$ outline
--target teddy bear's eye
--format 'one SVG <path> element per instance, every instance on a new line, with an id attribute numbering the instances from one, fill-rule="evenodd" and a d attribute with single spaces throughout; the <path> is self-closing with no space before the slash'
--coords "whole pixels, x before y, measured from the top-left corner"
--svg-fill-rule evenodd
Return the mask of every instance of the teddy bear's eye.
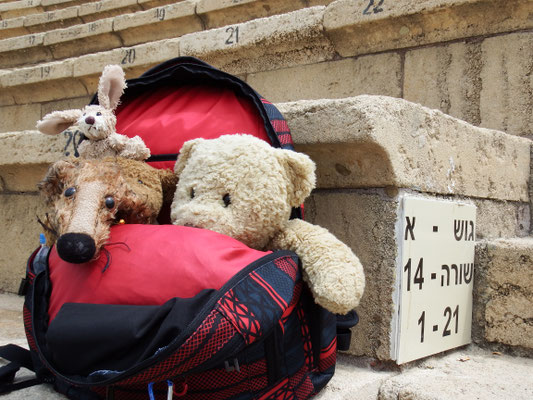
<path id="1" fill-rule="evenodd" d="M 191 188 L 190 191 L 190 197 L 192 200 L 195 196 L 195 193 L 194 188 Z"/>
<path id="2" fill-rule="evenodd" d="M 70 187 L 66 189 L 64 193 L 64 196 L 68 198 L 68 197 L 72 197 L 76 192 L 76 191 L 75 187 Z"/>
<path id="3" fill-rule="evenodd" d="M 223 199 L 223 200 L 225 207 L 228 207 L 231 203 L 231 199 L 229 194 L 225 194 L 222 199 Z"/>
<path id="4" fill-rule="evenodd" d="M 96 114 L 97 116 L 101 116 L 103 114 L 101 112 L 97 112 Z"/>
<path id="5" fill-rule="evenodd" d="M 109 209 L 110 209 L 114 208 L 115 204 L 115 201 L 113 197 L 111 196 L 107 196 L 105 199 L 105 206 Z"/>

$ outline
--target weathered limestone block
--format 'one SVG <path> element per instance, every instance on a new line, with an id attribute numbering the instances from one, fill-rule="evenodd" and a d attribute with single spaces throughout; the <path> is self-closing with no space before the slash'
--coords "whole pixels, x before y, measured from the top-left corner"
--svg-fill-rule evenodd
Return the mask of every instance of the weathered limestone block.
<path id="1" fill-rule="evenodd" d="M 324 35 L 322 21 L 325 7 L 317 6 L 280 15 L 253 20 L 248 22 L 211 30 L 184 35 L 180 42 L 180 55 L 185 56 L 195 56 L 215 66 L 233 74 L 248 73 L 304 64 L 310 64 L 331 59 L 335 56 L 333 47 L 329 41 Z"/>
<path id="2" fill-rule="evenodd" d="M 78 18 L 79 5 L 66 8 L 48 12 L 29 15 L 24 18 L 24 26 L 32 32 L 41 32 L 47 30 L 58 28 L 61 26 L 70 25 L 81 22 Z"/>
<path id="3" fill-rule="evenodd" d="M 473 196 L 478 209 L 477 233 L 479 237 L 493 238 L 502 235 L 514 236 L 518 232 L 525 236 L 529 229 L 527 181 L 529 172 L 529 141 L 499 132 L 474 127 L 444 114 L 403 100 L 374 96 L 360 96 L 355 98 L 336 100 L 302 101 L 277 105 L 288 120 L 297 149 L 308 154 L 317 162 L 318 188 L 306 204 L 306 219 L 323 226 L 349 245 L 360 258 L 365 269 L 367 286 L 358 311 L 362 319 L 354 331 L 350 353 L 391 360 L 391 329 L 396 311 L 393 296 L 397 278 L 398 238 L 396 228 L 400 213 L 400 203 L 403 196 L 412 192 L 423 192 L 429 197 L 464 201 Z M 509 174 L 496 179 L 498 172 L 492 168 L 506 170 Z"/>
<path id="4" fill-rule="evenodd" d="M 41 108 L 39 104 L 29 104 L 31 105 L 11 106 L 0 107 L 0 119 L 2 122 L 0 125 L 0 131 L 16 131 L 20 129 L 31 129 L 35 128 L 35 123 L 41 116 Z"/>
<path id="5" fill-rule="evenodd" d="M 12 37 L 25 35 L 30 32 L 24 27 L 24 17 L 17 17 L 19 18 L 4 19 L 0 21 L 0 39 L 12 38 Z"/>
<path id="6" fill-rule="evenodd" d="M 138 1 L 134 0 L 102 0 L 95 2 L 88 2 L 84 3 L 79 6 L 79 16 L 84 18 L 90 14 L 96 14 L 103 13 L 110 10 L 120 8 L 136 5 Z M 101 16 L 98 17 L 101 18 Z"/>
<path id="7" fill-rule="evenodd" d="M 191 0 L 185 0 L 177 3 L 168 5 L 145 11 L 115 17 L 113 29 L 120 37 L 124 45 L 129 46 L 134 44 L 150 42 L 151 41 L 169 38 L 175 38 L 191 32 L 200 31 L 203 29 L 201 20 L 195 14 L 195 2 Z"/>
<path id="8" fill-rule="evenodd" d="M 408 0 L 388 1 L 338 0 L 328 5 L 324 19 L 324 24 L 328 37 L 334 42 L 336 50 L 345 57 L 392 49 L 422 45 L 469 37 L 529 28 L 533 27 L 533 21 L 530 17 L 533 7 L 533 3 L 527 0 L 521 0 L 510 2 L 503 0 L 488 1 L 478 0 L 428 0 L 414 1 Z"/>
<path id="9" fill-rule="evenodd" d="M 25 272 L 26 262 L 32 250 L 38 246 L 39 242 L 39 235 L 41 228 L 36 219 L 37 216 L 43 217 L 48 210 L 44 204 L 44 202 L 36 192 L 29 194 L 7 194 L 4 192 L 0 192 L 0 222 L 3 227 L 3 233 L 0 243 L 0 289 L 14 293 L 18 291 L 21 279 L 25 276 Z"/>
<path id="10" fill-rule="evenodd" d="M 315 64 L 255 73 L 247 75 L 247 82 L 270 101 L 283 102 L 304 99 L 343 98 L 364 94 L 376 94 L 397 97 L 401 97 L 402 88 L 401 57 L 394 53 L 389 53 L 335 61 L 328 61 Z"/>
<path id="11" fill-rule="evenodd" d="M 533 397 L 533 387 L 531 383 L 531 375 L 533 371 L 533 360 L 494 354 L 472 347 L 453 352 L 440 357 L 433 357 L 418 364 L 387 380 L 380 388 L 378 400 L 437 400 L 506 399 L 527 400 Z"/>
<path id="12" fill-rule="evenodd" d="M 88 3 L 85 2 L 79 6 L 79 16 L 84 23 L 97 21 L 99 19 L 117 16 L 128 13 L 132 13 L 145 10 L 136 0 L 101 0 L 96 2 Z"/>
<path id="13" fill-rule="evenodd" d="M 305 204 L 306 220 L 326 228 L 351 248 L 359 258 L 364 268 L 366 281 L 365 292 L 357 309 L 361 321 L 353 331 L 350 353 L 359 356 L 368 356 L 387 360 L 391 358 L 390 350 L 391 322 L 394 311 L 394 303 L 392 293 L 396 280 L 396 271 L 397 245 L 394 227 L 398 216 L 398 198 L 394 196 L 390 197 L 382 190 L 371 191 L 359 190 L 317 190 Z"/>
<path id="14" fill-rule="evenodd" d="M 524 352 L 529 355 L 533 355 L 533 237 L 517 239 L 502 239 L 491 241 L 482 241 L 477 246 L 477 269 L 475 278 L 474 311 L 474 317 L 477 322 L 473 337 L 481 344 L 493 343 L 516 347 L 518 352 Z"/>
<path id="15" fill-rule="evenodd" d="M 42 12 L 44 11 L 44 7 L 41 6 L 41 0 L 19 0 L 17 1 L 12 1 L 8 2 L 0 3 L 0 11 L 2 15 L 2 19 L 7 19 L 14 18 L 31 14 Z"/>
<path id="16" fill-rule="evenodd" d="M 198 0 L 196 12 L 205 23 L 206 29 L 210 29 L 232 24 L 289 12 L 309 6 L 313 6 L 318 4 L 308 5 L 306 1 L 300 0 L 291 1 L 277 0 L 242 0 L 238 1 L 230 0 Z"/>
<path id="17" fill-rule="evenodd" d="M 502 130 L 508 133 L 522 136 L 533 135 L 533 129 L 533 61 L 533 32 L 527 32 L 494 37 L 484 40 L 481 47 L 483 57 L 481 74 L 482 88 L 480 95 L 480 108 L 481 126 Z"/>
<path id="18" fill-rule="evenodd" d="M 475 127 L 436 110 L 432 110 L 404 100 L 380 96 L 361 96 L 352 98 L 336 100 L 314 100 L 280 104 L 280 110 L 290 122 L 290 127 L 299 149 L 310 155 L 318 164 L 317 175 L 319 187 L 326 188 L 395 187 L 413 189 L 419 191 L 447 195 L 458 195 L 503 200 L 528 201 L 528 186 L 531 142 L 526 139 L 511 136 L 502 132 Z"/>
<path id="19" fill-rule="evenodd" d="M 493 129 L 503 130 L 507 133 L 523 136 L 531 135 L 533 131 L 533 99 L 531 95 L 533 88 L 533 50 L 530 45 L 533 39 L 533 33 L 515 33 L 489 38 L 479 41 L 455 43 L 411 50 L 405 54 L 404 98 L 433 108 L 437 108 L 446 113 L 474 124 Z"/>
<path id="20" fill-rule="evenodd" d="M 141 66 L 145 69 L 152 64 L 161 62 L 180 55 L 179 46 L 180 38 L 175 39 L 169 39 L 147 43 L 125 48 L 121 48 L 109 51 L 87 55 L 79 57 L 74 65 L 73 73 L 75 77 L 83 77 L 91 75 L 100 75 L 104 67 L 108 64 L 121 64 L 124 69 L 128 69 Z"/>

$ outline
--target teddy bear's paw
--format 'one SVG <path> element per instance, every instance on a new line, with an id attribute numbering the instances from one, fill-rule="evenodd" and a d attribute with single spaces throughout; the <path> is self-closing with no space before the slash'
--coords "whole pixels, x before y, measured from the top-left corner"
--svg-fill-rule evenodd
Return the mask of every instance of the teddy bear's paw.
<path id="1" fill-rule="evenodd" d="M 353 272 L 353 268 L 349 265 L 344 268 L 338 268 L 334 270 L 325 271 L 321 271 L 313 276 L 307 276 L 306 279 L 311 289 L 316 303 L 330 311 L 337 314 L 345 314 L 354 309 L 359 303 L 364 287 L 364 279 Z"/>

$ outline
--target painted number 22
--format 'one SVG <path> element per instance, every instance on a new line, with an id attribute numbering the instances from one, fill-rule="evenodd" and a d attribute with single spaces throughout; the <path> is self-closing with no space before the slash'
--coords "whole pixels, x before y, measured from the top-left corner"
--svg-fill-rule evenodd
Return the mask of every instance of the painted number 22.
<path id="1" fill-rule="evenodd" d="M 374 0 L 370 0 L 367 6 L 363 12 L 364 15 L 369 15 L 376 14 L 383 11 L 385 10 L 381 7 L 383 5 L 384 1 L 385 0 L 379 0 L 379 1 L 376 5 Z"/>

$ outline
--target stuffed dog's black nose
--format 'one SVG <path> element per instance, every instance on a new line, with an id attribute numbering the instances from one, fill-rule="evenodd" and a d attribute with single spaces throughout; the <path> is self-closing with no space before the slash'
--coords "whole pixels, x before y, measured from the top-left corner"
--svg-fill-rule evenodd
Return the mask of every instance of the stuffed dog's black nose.
<path id="1" fill-rule="evenodd" d="M 86 124 L 91 125 L 95 123 L 95 118 L 92 116 L 87 116 L 85 119 L 85 123 L 88 123 Z"/>
<path id="2" fill-rule="evenodd" d="M 67 262 L 79 264 L 84 263 L 91 260 L 95 253 L 96 249 L 94 240 L 89 235 L 81 233 L 67 233 L 60 236 L 57 242 L 57 251 L 60 258 Z"/>

